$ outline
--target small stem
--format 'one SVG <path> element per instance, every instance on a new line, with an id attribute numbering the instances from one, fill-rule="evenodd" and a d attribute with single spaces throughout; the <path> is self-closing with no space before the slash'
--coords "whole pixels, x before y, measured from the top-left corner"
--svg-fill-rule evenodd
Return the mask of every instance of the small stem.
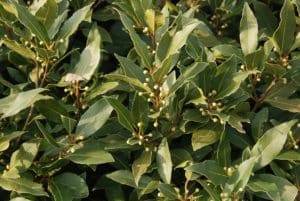
<path id="1" fill-rule="evenodd" d="M 39 72 L 38 61 L 35 60 L 36 70 L 36 82 L 35 85 L 37 89 L 39 85 Z"/>
<path id="2" fill-rule="evenodd" d="M 185 190 L 184 201 L 188 201 L 189 197 L 189 193 L 188 186 L 189 181 L 190 180 L 186 179 L 184 187 Z"/>
<path id="3" fill-rule="evenodd" d="M 31 107 L 27 117 L 25 121 L 25 123 L 23 127 L 22 131 L 25 131 L 26 130 L 28 126 L 33 113 L 34 107 L 34 105 L 31 105 Z"/>
<path id="4" fill-rule="evenodd" d="M 48 64 L 49 66 L 48 61 L 47 59 L 46 65 L 44 69 L 44 72 L 43 77 L 40 84 L 40 87 L 43 87 L 45 81 L 48 73 L 47 70 L 48 72 Z"/>
<path id="5" fill-rule="evenodd" d="M 250 111 L 254 112 L 263 104 L 267 96 L 276 84 L 277 79 L 275 79 L 277 78 L 273 79 L 269 86 L 268 86 L 266 90 L 262 95 L 260 98 L 255 99 L 255 104 L 252 110 Z"/>

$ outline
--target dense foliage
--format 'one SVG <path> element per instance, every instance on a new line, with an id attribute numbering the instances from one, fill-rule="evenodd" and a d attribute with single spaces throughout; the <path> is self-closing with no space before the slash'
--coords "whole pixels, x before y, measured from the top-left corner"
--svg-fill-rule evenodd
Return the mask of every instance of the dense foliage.
<path id="1" fill-rule="evenodd" d="M 180 1 L 156 0 L 32 0 L 25 2 L 21 0 L 0 0 L 0 185 L 0 201 L 25 201 L 69 201 L 76 200 L 97 201 L 101 200 L 114 201 L 130 200 L 227 201 L 250 200 L 296 201 L 300 188 L 300 153 L 298 148 L 300 140 L 300 32 L 300 0 L 184 0 Z"/>

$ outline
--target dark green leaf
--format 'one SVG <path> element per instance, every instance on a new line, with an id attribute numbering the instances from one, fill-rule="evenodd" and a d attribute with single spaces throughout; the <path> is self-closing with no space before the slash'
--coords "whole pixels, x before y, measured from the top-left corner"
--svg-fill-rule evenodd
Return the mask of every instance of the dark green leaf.
<path id="1" fill-rule="evenodd" d="M 86 143 L 81 147 L 77 149 L 75 149 L 74 153 L 72 153 L 66 156 L 66 158 L 67 158 L 75 163 L 79 164 L 92 165 L 96 165 L 101 164 L 114 162 L 114 159 L 111 154 L 106 151 L 104 151 L 102 146 L 100 144 L 96 143 L 94 143 L 90 141 L 89 143 Z"/>
<path id="2" fill-rule="evenodd" d="M 206 160 L 205 162 L 199 163 L 194 164 L 184 169 L 198 174 L 203 175 L 213 182 L 216 185 L 224 184 L 228 178 L 223 167 L 220 167 L 218 163 L 215 161 L 210 160 Z"/>
<path id="3" fill-rule="evenodd" d="M 136 125 L 132 114 L 121 102 L 116 99 L 112 98 L 106 98 L 105 100 L 112 106 L 117 113 L 118 114 L 118 118 L 120 123 L 121 124 L 130 131 L 133 132 L 134 132 Z"/>
<path id="4" fill-rule="evenodd" d="M 60 147 L 59 145 L 52 136 L 44 127 L 37 119 L 35 122 L 38 128 L 42 134 L 44 138 L 48 141 L 48 143 L 55 147 Z"/>
<path id="5" fill-rule="evenodd" d="M 273 35 L 273 43 L 277 50 L 281 55 L 286 54 L 288 53 L 293 44 L 295 39 L 294 35 L 296 28 L 296 22 L 294 10 L 293 6 L 290 0 L 285 0 L 280 14 L 281 20 L 279 25 Z"/>
<path id="6" fill-rule="evenodd" d="M 26 27 L 42 41 L 47 42 L 49 42 L 49 37 L 46 29 L 44 25 L 38 21 L 36 17 L 31 14 L 28 10 L 28 9 L 21 5 L 16 1 L 14 0 L 10 0 L 10 1 L 14 6 L 17 12 L 17 16 L 21 23 Z"/>

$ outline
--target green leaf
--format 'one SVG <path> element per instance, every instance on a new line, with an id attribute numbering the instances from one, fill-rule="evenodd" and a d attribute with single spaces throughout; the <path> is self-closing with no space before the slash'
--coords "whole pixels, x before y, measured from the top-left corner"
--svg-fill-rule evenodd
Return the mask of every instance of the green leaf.
<path id="1" fill-rule="evenodd" d="M 287 151 L 280 154 L 274 159 L 278 160 L 283 160 L 296 161 L 300 161 L 300 153 L 296 151 L 290 150 L 291 151 Z"/>
<path id="2" fill-rule="evenodd" d="M 144 17 L 147 24 L 151 32 L 155 32 L 155 11 L 152 9 L 147 9 L 145 12 L 145 17 Z"/>
<path id="3" fill-rule="evenodd" d="M 127 170 L 118 170 L 111 173 L 107 174 L 106 173 L 106 177 L 118 183 L 129 186 L 134 188 L 138 188 L 138 190 L 146 188 L 149 183 L 153 181 L 150 177 L 144 176 L 142 176 L 139 182 L 139 187 L 136 186 L 135 183 L 133 175 L 131 171 Z"/>
<path id="4" fill-rule="evenodd" d="M 217 185 L 224 184 L 227 180 L 227 175 L 224 170 L 222 166 L 221 168 L 218 163 L 215 161 L 211 160 L 207 160 L 205 161 L 200 163 L 196 163 L 184 169 L 187 171 L 190 171 L 197 174 L 203 175 L 213 182 L 213 184 Z"/>
<path id="5" fill-rule="evenodd" d="M 175 191 L 174 187 L 171 186 L 173 185 L 168 184 L 160 183 L 158 187 L 158 189 L 163 195 L 165 197 L 171 200 L 177 200 L 178 198 L 177 192 Z"/>
<path id="6" fill-rule="evenodd" d="M 215 97 L 215 100 L 223 99 L 223 98 L 228 96 L 234 93 L 239 89 L 242 82 L 247 78 L 249 74 L 254 73 L 250 71 L 244 72 L 237 72 L 237 67 L 238 61 L 235 55 L 229 58 L 224 62 L 217 67 L 216 74 L 214 75 L 210 75 L 208 76 L 213 76 L 213 80 L 211 84 L 215 85 L 215 89 L 217 93 Z"/>
<path id="7" fill-rule="evenodd" d="M 10 200 L 11 201 L 31 201 L 27 199 L 22 197 L 17 197 Z"/>
<path id="8" fill-rule="evenodd" d="M 81 54 L 78 62 L 75 66 L 71 73 L 73 73 L 82 77 L 87 80 L 90 80 L 93 74 L 94 74 L 98 67 L 98 65 L 100 61 L 100 51 L 101 37 L 96 24 L 93 24 L 90 31 L 88 35 L 86 47 L 85 48 Z"/>
<path id="9" fill-rule="evenodd" d="M 17 41 L 10 40 L 7 38 L 3 38 L 1 41 L 10 49 L 22 56 L 29 59 L 34 60 L 35 60 L 35 53 L 28 48 L 27 48 L 23 45 L 16 42 Z"/>
<path id="10" fill-rule="evenodd" d="M 280 16 L 281 20 L 279 25 L 273 35 L 273 41 L 274 45 L 279 53 L 282 55 L 286 55 L 288 54 L 290 49 L 293 45 L 295 37 L 294 35 L 296 30 L 296 22 L 294 10 L 293 6 L 290 0 L 285 0 L 283 6 L 281 10 Z"/>
<path id="11" fill-rule="evenodd" d="M 119 83 L 117 82 L 105 82 L 103 83 L 102 83 L 95 88 L 90 91 L 92 92 L 88 94 L 87 99 L 90 100 L 94 99 L 95 98 L 100 95 L 105 94 L 110 91 L 114 89 L 119 86 Z"/>
<path id="12" fill-rule="evenodd" d="M 239 58 L 243 58 L 243 54 L 241 49 L 236 46 L 228 44 L 219 44 L 221 45 L 214 46 L 212 49 L 213 53 L 216 58 L 221 58 L 221 59 L 225 58 L 230 57 L 233 55 L 234 55 Z"/>
<path id="13" fill-rule="evenodd" d="M 132 114 L 121 102 L 116 99 L 112 98 L 106 98 L 105 100 L 112 106 L 117 113 L 119 122 L 122 125 L 127 129 L 132 132 L 136 131 L 135 130 L 136 124 L 134 120 L 134 118 Z"/>
<path id="14" fill-rule="evenodd" d="M 52 121 L 56 123 L 61 123 L 61 119 L 60 116 L 63 115 L 68 115 L 68 112 L 64 104 L 61 103 L 61 102 L 54 99 L 49 99 L 51 100 L 40 101 L 35 104 L 36 107 L 35 107 L 39 113 L 46 117 L 46 119 Z"/>
<path id="15" fill-rule="evenodd" d="M 179 50 L 185 45 L 189 35 L 200 23 L 198 20 L 194 19 L 193 20 L 189 20 L 187 24 L 184 24 L 183 28 L 179 31 L 174 34 L 174 35 L 170 32 L 166 32 L 164 36 L 162 36 L 157 49 L 158 49 L 157 56 L 156 60 L 158 60 L 160 64 L 165 62 L 163 61 L 169 59 L 170 56 L 179 53 Z"/>
<path id="16" fill-rule="evenodd" d="M 52 180 L 51 180 L 48 185 L 49 190 L 51 193 L 54 199 L 54 201 L 71 201 L 73 200 L 73 196 L 72 196 L 71 192 L 64 189 L 64 186 L 60 186 L 62 185 L 57 184 Z"/>
<path id="17" fill-rule="evenodd" d="M 263 128 L 264 124 L 268 121 L 269 113 L 269 112 L 267 108 L 264 108 L 257 113 L 256 113 L 251 123 L 251 132 L 252 136 L 256 142 L 263 134 Z"/>
<path id="18" fill-rule="evenodd" d="M 123 70 L 125 75 L 129 77 L 131 77 L 137 79 L 142 82 L 146 81 L 145 80 L 145 75 L 143 73 L 142 68 L 137 65 L 131 60 L 125 57 L 120 56 L 116 55 L 115 55 L 119 62 Z"/>
<path id="19" fill-rule="evenodd" d="M 258 179 L 251 179 L 247 185 L 247 188 L 257 196 L 265 199 L 269 199 L 275 201 L 280 201 L 280 195 L 278 191 L 279 191 L 276 185 L 273 183 L 266 182 Z"/>
<path id="20" fill-rule="evenodd" d="M 269 5 L 266 5 L 265 3 L 257 1 L 254 1 L 253 3 L 255 12 L 257 19 L 259 27 L 265 31 L 269 36 L 272 35 L 276 28 L 277 24 L 277 19 L 274 15 Z"/>
<path id="21" fill-rule="evenodd" d="M 5 178 L 0 176 L 0 187 L 8 191 L 14 191 L 18 193 L 23 193 L 30 194 L 36 196 L 48 196 L 48 195 L 44 190 L 41 184 L 36 183 L 30 180 L 23 178 Z"/>
<path id="22" fill-rule="evenodd" d="M 56 18 L 57 14 L 57 10 L 58 10 L 56 1 L 54 0 L 46 0 L 46 3 L 39 9 L 35 15 L 36 17 L 47 29 L 52 25 Z"/>
<path id="23" fill-rule="evenodd" d="M 30 168 L 32 164 L 34 159 L 39 151 L 40 141 L 39 139 L 33 139 L 22 144 L 19 149 L 14 152 L 13 153 L 11 157 L 8 171 L 6 171 L 3 175 L 3 177 L 10 178 L 18 178 L 20 174 L 24 172 L 29 168 Z"/>
<path id="24" fill-rule="evenodd" d="M 43 136 L 48 142 L 50 144 L 55 147 L 60 147 L 59 145 L 52 136 L 44 127 L 38 120 L 35 120 L 35 122 L 36 124 Z"/>
<path id="25" fill-rule="evenodd" d="M 10 1 L 14 6 L 17 12 L 17 17 L 22 24 L 26 27 L 42 41 L 47 42 L 49 42 L 49 37 L 46 29 L 44 25 L 37 20 L 37 18 L 30 13 L 27 8 L 21 5 L 16 1 L 14 0 L 10 0 Z"/>
<path id="26" fill-rule="evenodd" d="M 45 89 L 39 88 L 36 89 L 30 90 L 23 92 L 12 94 L 4 98 L 0 99 L 0 114 L 2 114 L 1 119 L 15 115 L 21 111 L 29 107 L 36 102 L 40 100 L 44 100 L 52 98 L 51 97 L 39 94 L 44 91 L 45 91 Z"/>
<path id="27" fill-rule="evenodd" d="M 157 151 L 156 160 L 158 168 L 158 172 L 161 178 L 164 182 L 165 183 L 169 184 L 171 183 L 172 169 L 172 163 L 171 156 L 167 140 L 166 138 L 163 138 L 159 146 Z"/>
<path id="28" fill-rule="evenodd" d="M 278 108 L 282 110 L 284 110 L 295 113 L 299 113 L 300 111 L 300 99 L 298 98 L 294 98 L 290 99 L 283 97 L 279 97 L 275 96 L 275 97 L 266 98 L 266 102 L 270 104 L 274 107 Z"/>
<path id="29" fill-rule="evenodd" d="M 124 201 L 126 200 L 125 197 L 122 187 L 120 184 L 114 183 L 112 181 L 112 183 L 108 185 L 105 189 L 105 193 L 106 195 L 107 201 Z"/>
<path id="30" fill-rule="evenodd" d="M 146 172 L 148 168 L 151 164 L 152 158 L 152 152 L 150 151 L 145 151 L 133 162 L 132 167 L 132 171 L 136 186 L 138 186 L 139 182 L 140 179 L 143 174 L 146 173 Z"/>
<path id="31" fill-rule="evenodd" d="M 107 78 L 113 80 L 119 80 L 127 82 L 127 83 L 137 87 L 144 90 L 149 93 L 151 93 L 151 89 L 147 86 L 143 85 L 144 84 L 137 79 L 129 77 L 124 75 L 118 74 L 108 74 L 104 76 Z"/>
<path id="32" fill-rule="evenodd" d="M 240 39 L 242 50 L 245 56 L 246 55 L 247 55 L 254 52 L 256 49 L 258 42 L 258 26 L 257 21 L 252 11 L 247 2 L 244 5 L 242 16 L 240 24 Z"/>
<path id="33" fill-rule="evenodd" d="M 230 194 L 238 192 L 240 189 L 244 189 L 248 182 L 257 159 L 256 157 L 251 157 L 251 158 L 247 160 L 242 162 L 238 167 L 237 169 L 228 180 L 225 185 L 223 192 L 226 193 Z"/>
<path id="34" fill-rule="evenodd" d="M 63 115 L 60 115 L 61 121 L 64 128 L 65 128 L 69 135 L 70 134 L 71 134 L 73 130 L 77 123 L 78 122 L 74 119 Z"/>
<path id="35" fill-rule="evenodd" d="M 62 27 L 57 36 L 58 39 L 65 39 L 67 40 L 78 28 L 80 24 L 87 16 L 88 12 L 89 12 L 92 5 L 93 4 L 90 4 L 80 9 L 73 13 L 71 17 L 65 21 Z"/>
<path id="36" fill-rule="evenodd" d="M 264 48 L 260 48 L 260 49 L 253 52 L 245 56 L 246 68 L 248 70 L 257 70 L 262 72 L 264 70 L 265 56 Z"/>
<path id="37" fill-rule="evenodd" d="M 159 181 L 154 180 L 149 182 L 148 182 L 142 190 L 138 191 L 138 195 L 140 199 L 143 195 L 149 194 L 156 190 L 158 188 L 159 182 Z"/>
<path id="38" fill-rule="evenodd" d="M 75 150 L 75 152 L 68 155 L 65 157 L 67 158 L 75 163 L 79 164 L 92 165 L 96 165 L 114 162 L 114 159 L 111 154 L 106 151 L 103 150 L 103 146 L 102 146 L 98 143 L 93 143 L 92 141 L 88 141 L 90 142 L 84 144 L 83 147 L 81 147 Z"/>
<path id="39" fill-rule="evenodd" d="M 149 68 L 152 66 L 152 59 L 150 55 L 150 53 L 145 42 L 138 36 L 133 27 L 134 24 L 132 20 L 125 15 L 123 13 L 119 12 L 120 18 L 123 24 L 128 31 L 134 46 L 137 53 L 140 57 L 146 67 Z"/>
<path id="40" fill-rule="evenodd" d="M 52 24 L 48 29 L 48 32 L 50 39 L 53 39 L 55 36 L 59 31 L 59 29 L 63 22 L 64 22 L 68 15 L 68 11 L 66 9 L 65 11 L 55 18 L 54 22 Z"/>
<path id="41" fill-rule="evenodd" d="M 251 151 L 251 157 L 257 157 L 257 161 L 255 165 L 254 170 L 257 170 L 267 165 L 273 160 L 276 158 L 276 157 L 280 152 L 282 150 L 287 138 L 287 135 L 293 125 L 298 121 L 295 120 L 291 120 L 293 121 L 286 122 L 278 125 L 268 130 L 257 142 L 254 146 Z"/>
<path id="42" fill-rule="evenodd" d="M 209 145 L 214 143 L 218 141 L 223 131 L 223 126 L 222 126 L 219 124 L 212 124 L 214 125 L 209 125 L 199 129 L 193 131 L 192 140 L 192 146 L 194 151 L 195 151 Z"/>
<path id="43" fill-rule="evenodd" d="M 154 80 L 158 82 L 160 82 L 163 78 L 163 77 L 169 73 L 176 64 L 178 60 L 179 56 L 179 54 L 175 54 L 171 55 L 166 59 L 162 62 L 162 64 L 160 68 L 154 72 L 153 77 Z"/>
<path id="44" fill-rule="evenodd" d="M 89 193 L 88 186 L 87 186 L 85 181 L 79 176 L 75 174 L 67 172 L 65 172 L 52 178 L 49 183 L 49 189 L 54 198 L 55 201 L 71 201 L 75 199 L 80 199 L 88 197 Z"/>
<path id="45" fill-rule="evenodd" d="M 201 61 L 201 60 L 203 56 L 203 45 L 198 37 L 194 34 L 190 34 L 186 42 L 186 44 L 185 49 L 188 55 L 192 57 L 195 61 Z"/>
<path id="46" fill-rule="evenodd" d="M 271 184 L 275 184 L 277 187 L 280 197 L 281 198 L 277 200 L 284 201 L 294 201 L 298 193 L 298 189 L 292 184 L 287 180 L 284 178 L 276 176 L 269 174 L 257 174 L 253 179 L 253 181 L 262 181 Z"/>
<path id="47" fill-rule="evenodd" d="M 208 66 L 208 64 L 203 62 L 195 62 L 195 63 L 188 67 L 187 68 L 179 77 L 171 88 L 170 87 L 169 96 L 170 96 L 174 93 L 182 86 L 190 80 L 196 76 Z"/>
<path id="48" fill-rule="evenodd" d="M 219 195 L 216 190 L 211 187 L 206 181 L 201 180 L 197 180 L 205 190 L 213 199 L 215 201 L 221 201 L 221 199 Z"/>
<path id="49" fill-rule="evenodd" d="M 14 139 L 19 137 L 25 133 L 25 131 L 14 131 L 16 132 L 12 132 L 12 133 L 1 136 L 0 137 L 0 152 L 4 151 L 9 148 L 10 141 Z"/>
<path id="50" fill-rule="evenodd" d="M 230 130 L 229 132 L 223 127 L 224 130 L 222 131 L 219 142 L 216 153 L 216 158 L 219 164 L 225 167 L 229 167 L 231 164 L 231 144 L 230 146 L 231 140 L 229 136 Z M 239 144 L 242 144 L 241 139 L 239 139 Z"/>
<path id="51" fill-rule="evenodd" d="M 100 99 L 91 106 L 81 117 L 78 123 L 76 130 L 76 135 L 81 135 L 85 137 L 85 138 L 93 134 L 98 130 L 105 124 L 114 108 L 104 99 Z"/>

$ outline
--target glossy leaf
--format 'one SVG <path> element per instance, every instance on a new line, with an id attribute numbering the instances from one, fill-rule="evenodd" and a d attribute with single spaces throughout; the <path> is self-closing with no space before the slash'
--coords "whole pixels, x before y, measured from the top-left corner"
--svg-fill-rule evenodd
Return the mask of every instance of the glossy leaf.
<path id="1" fill-rule="evenodd" d="M 35 122 L 38 128 L 42 134 L 44 138 L 48 141 L 48 143 L 55 147 L 60 147 L 59 145 L 52 136 L 45 128 L 37 119 Z"/>
<path id="2" fill-rule="evenodd" d="M 228 180 L 223 191 L 224 192 L 229 194 L 234 193 L 239 191 L 239 189 L 244 189 L 244 188 L 247 184 L 253 170 L 255 163 L 257 159 L 256 157 L 251 157 L 251 158 L 243 162 L 239 165 L 237 169 Z"/>
<path id="3" fill-rule="evenodd" d="M 17 1 L 13 0 L 10 0 L 10 1 L 14 6 L 17 12 L 17 16 L 21 23 L 26 27 L 42 41 L 47 42 L 49 41 L 49 37 L 46 29 L 44 25 L 38 21 L 36 17 L 31 14 L 24 6 L 20 5 Z"/>
<path id="4" fill-rule="evenodd" d="M 150 68 L 152 64 L 151 57 L 149 54 L 146 43 L 138 36 L 133 27 L 134 23 L 125 15 L 123 13 L 119 12 L 120 18 L 123 24 L 128 31 L 135 48 L 137 53 L 141 58 L 141 59 L 146 67 L 149 68 Z"/>
<path id="5" fill-rule="evenodd" d="M 83 147 L 81 147 L 75 150 L 74 153 L 72 153 L 66 156 L 66 158 L 67 158 L 75 163 L 80 164 L 91 165 L 102 164 L 107 163 L 114 162 L 114 159 L 111 154 L 106 151 L 104 151 L 102 146 L 99 144 L 90 142 L 89 144 L 84 144 Z"/>
<path id="6" fill-rule="evenodd" d="M 121 103 L 116 99 L 110 98 L 106 98 L 105 100 L 112 106 L 117 113 L 118 114 L 118 118 L 120 123 L 121 124 L 130 131 L 133 132 L 134 132 L 136 126 L 132 113 Z"/>
<path id="7" fill-rule="evenodd" d="M 90 80 L 92 76 L 96 71 L 98 67 L 98 65 L 100 61 L 100 51 L 101 37 L 96 24 L 94 24 L 91 28 L 87 40 L 87 44 L 85 48 L 81 54 L 78 62 L 75 66 L 71 73 L 73 73 L 82 77 L 86 80 Z"/>
<path id="8" fill-rule="evenodd" d="M 20 178 L 19 174 L 20 174 L 26 171 L 32 165 L 33 161 L 37 154 L 39 150 L 40 142 L 40 140 L 33 139 L 33 140 L 26 142 L 25 142 L 21 145 L 19 149 L 14 152 L 13 153 L 11 157 L 9 166 L 9 170 L 4 173 L 2 177 L 9 178 Z"/>
<path id="9" fill-rule="evenodd" d="M 132 167 L 132 171 L 135 181 L 137 187 L 139 182 L 139 181 L 142 175 L 146 172 L 148 168 L 151 164 L 152 158 L 152 152 L 150 151 L 147 152 L 145 151 L 133 162 Z"/>
<path id="10" fill-rule="evenodd" d="M 22 131 L 16 131 L 14 132 L 13 132 L 9 134 L 4 135 L 0 137 L 0 151 L 6 151 L 4 150 L 8 149 L 9 145 L 10 145 L 10 141 L 21 136 L 26 132 Z"/>
<path id="11" fill-rule="evenodd" d="M 208 64 L 203 62 L 196 62 L 192 65 L 181 74 L 176 81 L 174 85 L 170 88 L 169 95 L 169 96 L 174 93 L 182 86 L 186 83 L 193 78 L 202 71 L 208 66 Z"/>
<path id="12" fill-rule="evenodd" d="M 37 183 L 34 182 L 28 179 L 22 178 L 8 178 L 0 177 L 0 184 L 1 188 L 2 188 L 9 191 L 14 191 L 19 193 L 23 193 L 30 194 L 36 196 L 48 196 L 48 195 L 44 190 L 41 184 Z"/>
<path id="13" fill-rule="evenodd" d="M 89 108 L 82 116 L 77 125 L 75 133 L 78 135 L 83 135 L 81 136 L 87 137 L 93 134 L 98 130 L 105 124 L 114 108 L 104 99 L 100 99 L 91 106 Z"/>
<path id="14" fill-rule="evenodd" d="M 265 182 L 269 184 L 275 184 L 278 190 L 277 192 L 279 193 L 280 198 L 277 200 L 286 201 L 294 201 L 297 195 L 298 191 L 296 187 L 287 180 L 281 177 L 279 177 L 269 174 L 259 174 L 255 176 L 254 181 L 261 181 Z"/>
<path id="15" fill-rule="evenodd" d="M 157 154 L 156 156 L 156 160 L 158 168 L 158 171 L 162 180 L 165 182 L 163 183 L 169 184 L 171 183 L 172 169 L 172 163 L 171 156 L 167 140 L 166 138 L 163 138 L 158 148 Z"/>
<path id="16" fill-rule="evenodd" d="M 61 121 L 64 128 L 65 128 L 68 133 L 68 134 L 72 133 L 73 130 L 77 123 L 77 121 L 76 120 L 63 115 L 60 115 Z"/>
<path id="17" fill-rule="evenodd" d="M 254 146 L 251 151 L 251 156 L 253 157 L 257 157 L 257 161 L 254 167 L 254 170 L 257 170 L 267 165 L 274 159 L 275 159 L 282 149 L 286 141 L 288 133 L 293 125 L 296 123 L 296 120 L 291 120 L 293 121 L 286 122 L 278 125 L 268 130 L 257 142 Z"/>
<path id="18" fill-rule="evenodd" d="M 206 160 L 206 161 L 199 163 L 194 164 L 184 169 L 198 174 L 203 175 L 213 182 L 215 185 L 224 184 L 226 181 L 228 177 L 223 167 L 219 166 L 219 165 L 216 161 L 210 160 Z"/>
<path id="19" fill-rule="evenodd" d="M 168 199 L 175 200 L 178 198 L 177 192 L 175 191 L 174 186 L 173 188 L 170 184 L 166 184 L 162 183 L 160 184 L 159 184 L 158 188 L 159 190 L 163 195 L 165 197 Z"/>
<path id="20" fill-rule="evenodd" d="M 1 40 L 3 41 L 3 42 L 6 46 L 20 55 L 26 58 L 28 58 L 32 60 L 36 60 L 35 59 L 36 56 L 35 56 L 34 52 L 27 48 L 23 45 L 11 40 L 5 38 Z"/>
<path id="21" fill-rule="evenodd" d="M 20 92 L 15 94 L 11 94 L 11 95 L 4 98 L 0 99 L 0 114 L 2 114 L 1 118 L 4 118 L 12 116 L 25 109 L 29 107 L 37 101 L 41 100 L 50 99 L 50 97 L 45 95 L 41 95 L 40 93 L 44 91 L 45 91 L 45 89 L 39 88 L 31 90 L 29 90 L 24 92 Z"/>
<path id="22" fill-rule="evenodd" d="M 257 21 L 251 9 L 248 4 L 249 3 L 245 3 L 244 6 L 241 20 L 240 25 L 240 37 L 241 45 L 244 55 L 247 55 L 255 51 L 258 43 L 258 26 Z"/>
<path id="23" fill-rule="evenodd" d="M 281 20 L 279 25 L 273 35 L 273 41 L 274 45 L 277 49 L 277 51 L 281 54 L 287 54 L 292 46 L 295 38 L 294 35 L 296 27 L 296 22 L 294 10 L 292 3 L 288 0 L 285 0 L 280 15 Z"/>
<path id="24" fill-rule="evenodd" d="M 70 37 L 78 28 L 78 27 L 80 24 L 86 17 L 92 5 L 93 4 L 90 4 L 80 9 L 73 13 L 73 15 L 65 21 L 60 30 L 57 36 L 57 38 L 62 39 L 66 39 Z"/>
<path id="25" fill-rule="evenodd" d="M 73 173 L 66 172 L 64 173 L 56 176 L 52 179 L 50 180 L 50 184 L 49 189 L 51 193 L 54 197 L 55 201 L 65 201 L 77 199 L 81 199 L 86 197 L 89 195 L 88 186 L 87 186 L 85 181 L 79 176 Z"/>
<path id="26" fill-rule="evenodd" d="M 221 125 L 215 124 L 216 125 L 211 125 L 194 131 L 192 137 L 192 146 L 194 151 L 202 148 L 209 145 L 214 143 L 218 141 L 223 131 L 223 129 Z"/>
<path id="27" fill-rule="evenodd" d="M 45 27 L 47 29 L 52 25 L 57 15 L 57 4 L 55 0 L 47 0 L 45 4 L 39 9 L 35 15 L 37 18 Z"/>

